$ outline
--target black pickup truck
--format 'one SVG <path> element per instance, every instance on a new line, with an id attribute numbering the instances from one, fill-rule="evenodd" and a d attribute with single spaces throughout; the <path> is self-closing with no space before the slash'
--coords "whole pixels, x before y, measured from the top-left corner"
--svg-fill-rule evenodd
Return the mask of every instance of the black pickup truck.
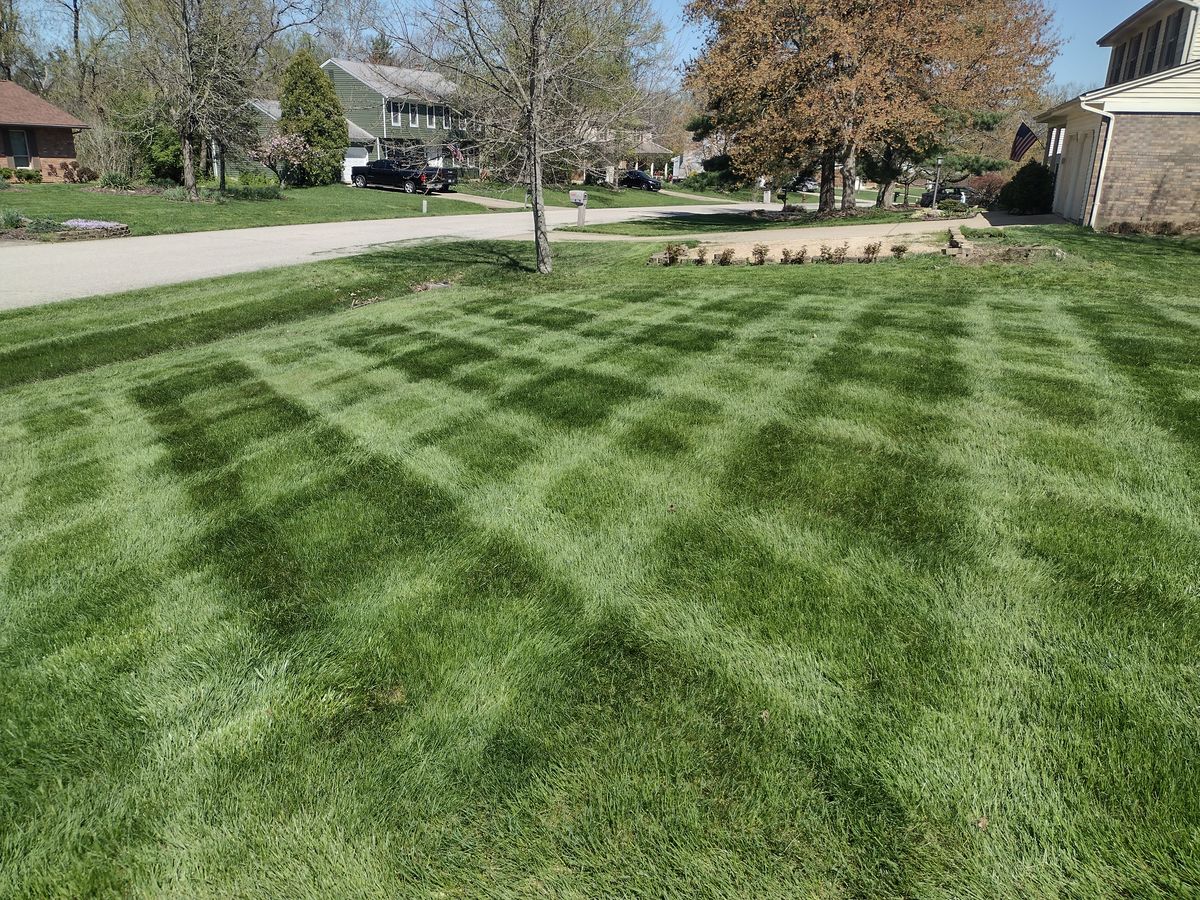
<path id="1" fill-rule="evenodd" d="M 427 166 L 409 166 L 393 160 L 381 159 L 362 166 L 354 166 L 351 170 L 351 182 L 356 187 L 378 186 L 403 189 L 407 193 L 429 193 L 437 191 L 449 191 L 458 181 L 456 170 Z"/>

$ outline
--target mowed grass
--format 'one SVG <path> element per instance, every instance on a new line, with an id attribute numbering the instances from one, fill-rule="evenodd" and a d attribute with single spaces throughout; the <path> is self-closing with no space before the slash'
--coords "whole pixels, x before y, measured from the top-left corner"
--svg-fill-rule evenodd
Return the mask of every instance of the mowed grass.
<path id="1" fill-rule="evenodd" d="M 860 266 L 646 269 L 644 247 L 561 245 L 554 277 L 533 276 L 525 245 L 439 244 L 0 316 L 0 896 L 1179 897 L 1200 890 L 1200 713 L 1197 708 L 1200 451 L 1200 243 L 1108 238 L 1066 228 L 1036 232 L 1072 253 L 1067 263 L 965 268 L 934 258 Z M 450 277 L 454 287 L 411 294 L 410 283 Z"/>
<path id="2" fill-rule="evenodd" d="M 281 225 L 421 216 L 421 199 L 428 199 L 429 214 L 448 215 L 488 212 L 479 205 L 440 198 L 436 195 L 427 198 L 391 190 L 357 190 L 345 185 L 286 189 L 281 200 L 258 201 L 228 200 L 224 203 L 172 201 L 156 195 L 102 193 L 79 185 L 40 184 L 24 185 L 0 192 L 0 209 L 14 209 L 29 217 L 48 217 L 59 221 L 76 218 L 116 221 L 129 225 L 132 235 L 175 233 Z"/>
<path id="3" fill-rule="evenodd" d="M 754 231 L 770 229 L 806 227 L 833 227 L 845 225 L 882 224 L 906 222 L 912 219 L 912 213 L 873 210 L 846 217 L 831 217 L 821 216 L 814 212 L 793 214 L 784 219 L 769 217 L 760 212 L 672 213 L 638 221 L 579 226 L 564 226 L 561 230 L 628 236 L 670 237 L 675 235 Z"/>
<path id="4" fill-rule="evenodd" d="M 588 208 L 599 209 L 659 206 L 709 205 L 705 200 L 666 195 L 660 193 L 633 189 L 614 189 L 601 186 L 550 186 L 544 187 L 543 196 L 547 206 L 571 207 L 570 192 L 574 189 L 588 192 Z M 455 189 L 461 193 L 507 200 L 523 203 L 528 189 L 523 185 L 494 182 L 460 182 Z"/>

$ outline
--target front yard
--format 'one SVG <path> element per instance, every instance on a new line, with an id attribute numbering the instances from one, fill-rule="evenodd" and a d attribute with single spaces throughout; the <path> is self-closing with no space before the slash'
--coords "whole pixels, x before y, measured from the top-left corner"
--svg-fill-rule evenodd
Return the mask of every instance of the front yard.
<path id="1" fill-rule="evenodd" d="M 685 212 L 675 213 L 635 221 L 580 226 L 566 226 L 557 230 L 626 236 L 641 236 L 670 238 L 680 235 L 735 232 L 804 227 L 833 227 L 847 225 L 886 224 L 907 222 L 913 219 L 912 211 L 864 210 L 852 216 L 823 216 L 811 211 L 785 215 L 755 210 L 750 212 L 728 212 L 693 214 Z"/>
<path id="2" fill-rule="evenodd" d="M 562 244 L 554 277 L 532 277 L 525 244 L 433 245 L 0 315 L 0 895 L 832 897 L 1185 896 L 1200 889 L 1200 713 L 1196 704 L 1200 541 L 1200 240 L 1118 239 L 1052 227 L 1035 233 L 1071 253 L 1066 263 L 962 267 L 940 258 L 841 266 L 647 269 L 645 245 Z"/>
<path id="3" fill-rule="evenodd" d="M 116 221 L 129 225 L 133 236 L 267 226 L 421 216 L 421 197 L 396 191 L 355 189 L 342 185 L 285 190 L 282 200 L 228 200 L 222 203 L 167 200 L 163 196 L 98 192 L 91 186 L 52 184 L 31 184 L 0 191 L 0 209 L 14 209 L 28 217 L 45 217 L 59 221 L 76 218 Z M 482 206 L 435 197 L 428 198 L 430 214 L 447 215 L 487 212 Z"/>

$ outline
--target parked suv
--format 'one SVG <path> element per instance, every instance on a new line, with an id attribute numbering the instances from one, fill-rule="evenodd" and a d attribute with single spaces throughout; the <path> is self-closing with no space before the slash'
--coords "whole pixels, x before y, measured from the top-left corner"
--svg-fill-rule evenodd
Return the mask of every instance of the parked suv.
<path id="1" fill-rule="evenodd" d="M 356 166 L 351 169 L 351 180 L 354 187 L 382 186 L 402 189 L 407 193 L 430 193 L 436 191 L 449 191 L 457 182 L 458 178 L 455 170 L 429 166 L 409 166 L 393 160 L 384 159 L 371 162 L 364 166 Z"/>
<path id="2" fill-rule="evenodd" d="M 621 174 L 618 180 L 618 186 L 657 192 L 662 189 L 662 181 L 652 177 L 639 170 L 629 170 Z"/>

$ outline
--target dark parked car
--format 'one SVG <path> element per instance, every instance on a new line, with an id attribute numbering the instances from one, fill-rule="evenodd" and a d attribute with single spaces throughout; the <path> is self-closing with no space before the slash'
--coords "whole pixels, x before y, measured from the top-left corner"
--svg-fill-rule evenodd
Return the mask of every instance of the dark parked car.
<path id="1" fill-rule="evenodd" d="M 659 191 L 662 187 L 662 181 L 652 177 L 639 170 L 630 170 L 623 173 L 618 180 L 618 186 L 651 191 Z"/>
<path id="2" fill-rule="evenodd" d="M 971 188 L 958 185 L 942 185 L 938 191 L 937 204 L 949 200 L 957 201 L 970 206 L 980 205 L 981 201 L 980 195 Z M 935 206 L 933 191 L 929 190 L 922 195 L 919 202 L 922 207 L 930 207 Z"/>
<path id="3" fill-rule="evenodd" d="M 384 159 L 374 161 L 364 166 L 356 166 L 351 169 L 351 181 L 355 187 L 382 186 L 402 189 L 407 193 L 430 193 L 436 191 L 449 191 L 458 181 L 456 170 L 427 166 L 409 166 L 397 161 Z"/>

